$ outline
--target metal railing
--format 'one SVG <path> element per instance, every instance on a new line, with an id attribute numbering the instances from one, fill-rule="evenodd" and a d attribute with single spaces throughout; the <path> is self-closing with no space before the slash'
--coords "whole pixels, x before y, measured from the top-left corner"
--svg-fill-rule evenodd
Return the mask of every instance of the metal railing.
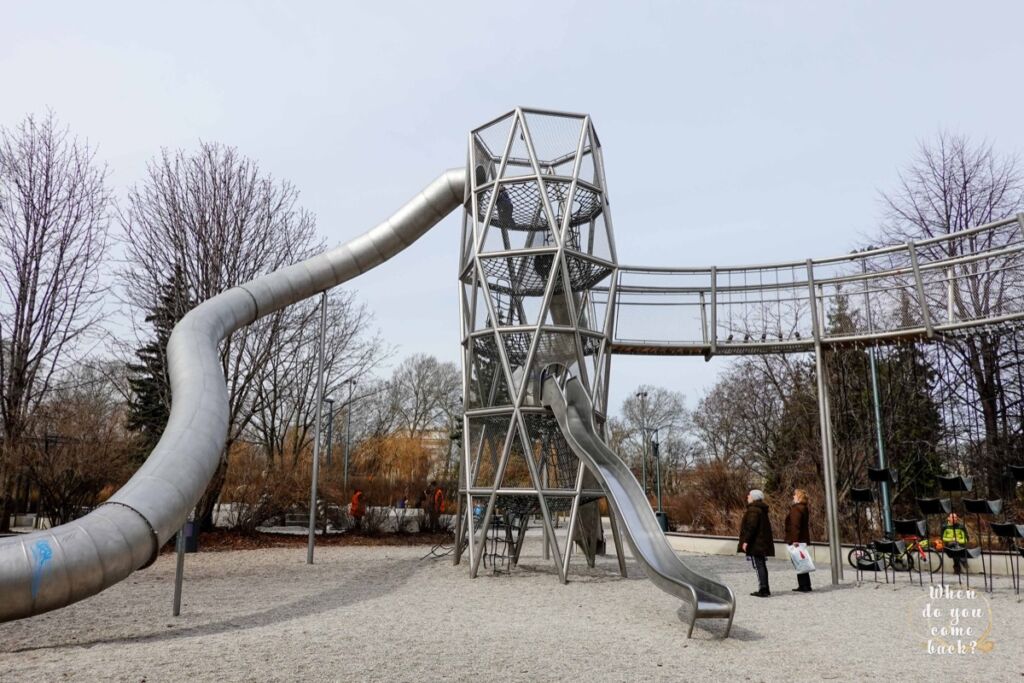
<path id="1" fill-rule="evenodd" d="M 614 305 L 613 349 L 616 353 L 698 355 L 804 352 L 813 350 L 816 338 L 823 344 L 891 343 L 1010 323 L 1024 319 L 1024 213 L 1014 217 L 925 240 L 865 250 L 838 257 L 746 266 L 692 268 L 619 266 L 613 284 L 595 289 L 596 303 Z"/>

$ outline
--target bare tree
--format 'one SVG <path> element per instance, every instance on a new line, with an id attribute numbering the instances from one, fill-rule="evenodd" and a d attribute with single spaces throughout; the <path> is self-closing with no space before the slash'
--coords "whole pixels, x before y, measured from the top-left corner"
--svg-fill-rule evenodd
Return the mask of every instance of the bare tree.
<path id="1" fill-rule="evenodd" d="M 659 387 L 648 385 L 640 385 L 635 392 L 622 403 L 622 421 L 634 442 L 634 446 L 641 444 L 640 437 L 643 430 L 650 432 L 656 429 L 660 431 L 684 430 L 688 428 L 691 418 L 685 407 L 685 400 L 682 393 Z"/>
<path id="2" fill-rule="evenodd" d="M 777 420 L 781 415 L 781 406 L 776 405 L 774 392 L 765 391 L 762 386 L 755 394 L 747 394 L 754 380 L 750 361 L 740 360 L 726 371 L 716 384 L 702 397 L 693 415 L 694 431 L 701 445 L 701 459 L 733 466 L 742 463 L 762 477 L 764 473 L 760 458 L 751 458 L 748 452 L 750 427 L 748 411 L 755 410 L 759 417 L 754 424 Z"/>
<path id="3" fill-rule="evenodd" d="M 397 366 L 387 381 L 369 379 L 359 384 L 353 405 L 351 445 L 353 452 L 364 443 L 370 446 L 361 451 L 360 467 L 375 472 L 386 466 L 386 451 L 397 437 L 408 438 L 430 447 L 436 469 L 435 476 L 445 477 L 449 474 L 454 456 L 453 444 L 462 437 L 458 425 L 462 417 L 461 375 L 456 365 L 425 354 L 416 354 L 405 359 Z M 342 434 L 336 431 L 336 436 L 343 438 Z"/>
<path id="4" fill-rule="evenodd" d="M 784 421 L 787 410 L 792 411 L 794 407 L 790 399 L 809 378 L 805 363 L 787 356 L 764 356 L 737 360 L 701 400 L 693 416 L 694 428 L 704 459 L 730 467 L 741 467 L 761 481 L 778 477 L 780 469 L 787 466 L 794 456 L 782 444 Z"/>
<path id="5" fill-rule="evenodd" d="M 461 374 L 454 363 L 440 361 L 435 357 L 424 354 L 416 354 L 404 360 L 394 371 L 389 386 L 398 414 L 400 426 L 412 435 L 419 435 L 429 429 L 446 428 L 460 411 Z"/>
<path id="6" fill-rule="evenodd" d="M 361 382 L 355 391 L 352 403 L 338 410 L 352 409 L 350 440 L 354 444 L 365 439 L 385 437 L 397 430 L 400 423 L 398 395 L 390 390 L 390 381 L 370 377 L 366 382 Z M 336 432 L 336 436 L 342 436 Z"/>
<path id="7" fill-rule="evenodd" d="M 389 403 L 397 409 L 398 429 L 422 440 L 427 437 L 437 445 L 437 471 L 433 474 L 444 479 L 449 478 L 455 454 L 454 445 L 461 438 L 462 390 L 461 374 L 455 363 L 438 361 L 435 357 L 424 354 L 416 354 L 404 360 L 394 371 L 388 385 Z"/>
<path id="8" fill-rule="evenodd" d="M 157 310 L 166 291 L 166 284 L 179 268 L 189 295 L 197 304 L 225 290 L 309 256 L 320 244 L 315 238 L 314 217 L 298 206 L 298 191 L 288 183 L 262 174 L 256 162 L 239 154 L 234 148 L 204 142 L 195 154 L 165 152 L 149 164 L 147 178 L 129 191 L 125 209 L 119 214 L 126 241 L 126 265 L 122 271 L 124 297 L 140 312 Z M 287 334 L 288 312 L 281 312 L 261 319 L 232 335 L 221 345 L 221 360 L 228 388 L 230 426 L 224 453 L 249 425 L 259 404 L 256 398 L 264 366 L 272 356 L 277 336 Z M 221 464 L 199 506 L 199 513 L 207 526 L 224 480 L 228 460 L 222 456 Z"/>
<path id="9" fill-rule="evenodd" d="M 901 175 L 897 190 L 882 195 L 887 211 L 882 235 L 892 241 L 920 240 L 944 235 L 999 220 L 1024 209 L 1024 179 L 1015 156 L 999 155 L 990 144 L 976 144 L 964 136 L 941 133 L 930 143 L 922 143 L 917 156 Z M 982 425 L 984 444 L 972 466 L 986 469 L 992 477 L 999 477 L 1009 455 L 1010 430 L 1017 427 L 1017 422 L 1007 420 L 1004 381 L 1015 382 L 1018 358 L 1010 336 L 993 330 L 945 342 L 952 361 L 944 364 L 948 374 L 944 382 L 947 403 L 954 402 L 978 414 L 963 416 L 963 420 L 977 419 Z M 1020 275 L 1022 259 L 1018 252 L 986 259 L 961 263 L 945 274 L 950 280 L 954 315 L 961 321 L 997 316 L 1010 310 L 1018 310 L 1024 291 Z M 955 257 L 986 249 L 995 249 L 1021 239 L 1021 226 L 1016 223 L 1006 227 L 921 247 L 923 256 L 933 259 Z M 946 287 L 928 287 L 927 294 L 932 311 L 945 311 L 948 303 Z"/>
<path id="10" fill-rule="evenodd" d="M 622 457 L 623 448 L 625 443 L 629 436 L 630 431 L 624 420 L 617 416 L 613 416 L 608 419 L 605 425 L 605 429 L 604 438 L 606 443 L 611 450 Z"/>
<path id="11" fill-rule="evenodd" d="M 689 445 L 684 437 L 691 424 L 690 415 L 686 408 L 683 394 L 661 387 L 642 385 L 623 403 L 620 422 L 616 426 L 622 432 L 618 437 L 620 444 L 620 454 L 629 462 L 638 463 L 634 466 L 638 472 L 643 469 L 639 465 L 645 451 L 649 459 L 653 457 L 650 441 L 657 429 L 659 444 L 666 446 L 660 454 L 667 470 L 674 470 L 688 459 L 690 454 Z M 652 469 L 647 476 L 653 480 Z M 653 466 L 648 462 L 647 467 Z"/>
<path id="12" fill-rule="evenodd" d="M 51 113 L 40 119 L 29 116 L 15 129 L 0 128 L 0 309 L 0 425 L 4 431 L 0 457 L 0 530 L 8 529 L 12 485 L 16 467 L 14 456 L 29 429 L 34 411 L 49 394 L 56 374 L 64 367 L 84 336 L 100 317 L 98 306 L 103 290 L 100 271 L 106 252 L 110 195 L 105 185 L 106 169 L 96 163 L 94 148 L 71 137 L 67 128 L 61 128 Z"/>
<path id="13" fill-rule="evenodd" d="M 1012 215 L 1021 208 L 1024 197 L 1024 183 L 1016 157 L 999 155 L 990 144 L 975 144 L 966 136 L 941 133 L 930 143 L 921 143 L 916 157 L 900 175 L 898 190 L 881 195 L 887 211 L 883 232 L 885 236 L 901 240 L 938 237 L 984 224 Z M 945 250 L 939 255 L 952 256 L 959 255 L 967 244 L 958 242 L 937 244 L 934 248 Z M 997 234 L 985 239 L 999 239 Z M 976 305 L 985 305 L 979 298 Z"/>
<path id="14" fill-rule="evenodd" d="M 318 299 L 296 304 L 288 310 L 280 332 L 272 341 L 267 363 L 262 367 L 255 393 L 255 409 L 251 427 L 254 438 L 263 446 L 270 463 L 295 466 L 300 453 L 312 444 L 316 412 L 315 400 L 320 308 Z M 324 396 L 335 398 L 338 408 L 348 395 L 340 390 L 342 383 L 350 380 L 361 382 L 388 355 L 388 348 L 379 337 L 366 334 L 373 317 L 364 304 L 357 303 L 352 292 L 338 290 L 329 294 L 324 359 Z"/>

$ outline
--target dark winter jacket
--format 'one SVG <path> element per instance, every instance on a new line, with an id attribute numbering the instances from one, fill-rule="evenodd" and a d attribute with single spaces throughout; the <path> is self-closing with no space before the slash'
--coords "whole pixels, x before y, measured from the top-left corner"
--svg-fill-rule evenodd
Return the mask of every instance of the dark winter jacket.
<path id="1" fill-rule="evenodd" d="M 807 503 L 796 503 L 793 504 L 787 517 L 785 527 L 785 540 L 787 544 L 803 543 L 810 544 L 809 527 L 809 513 Z"/>
<path id="2" fill-rule="evenodd" d="M 748 555 L 759 556 L 775 556 L 773 534 L 769 517 L 769 510 L 767 505 L 762 499 L 749 503 L 741 524 L 737 552 L 744 552 Z M 743 550 L 743 543 L 747 543 L 747 549 Z"/>

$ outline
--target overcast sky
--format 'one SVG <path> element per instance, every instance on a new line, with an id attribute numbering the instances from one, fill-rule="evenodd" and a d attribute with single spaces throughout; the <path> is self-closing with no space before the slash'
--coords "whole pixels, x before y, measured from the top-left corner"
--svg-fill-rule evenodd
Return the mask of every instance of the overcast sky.
<path id="1" fill-rule="evenodd" d="M 1008 154 L 1024 149 L 1022 83 L 1024 6 L 1019 3 L 855 2 L 516 2 L 253 3 L 207 2 L 146 3 L 6 2 L 0 15 L 0 125 L 13 126 L 26 114 L 51 108 L 75 133 L 96 144 L 119 190 L 142 178 L 146 162 L 163 147 L 192 149 L 199 140 L 226 142 L 259 161 L 265 171 L 295 183 L 329 245 L 340 243 L 377 224 L 446 167 L 463 165 L 468 130 L 517 105 L 588 112 L 602 139 L 620 261 L 627 264 L 718 265 L 824 256 L 847 251 L 872 232 L 881 212 L 878 197 L 913 155 L 917 144 L 944 129 L 989 141 Z M 407 252 L 351 284 L 372 308 L 384 337 L 400 345 L 400 356 L 420 351 L 458 362 L 457 217 L 452 216 Z M 691 406 L 725 362 L 683 358 L 640 359 L 624 357 L 613 360 L 613 407 L 640 383 L 661 384 L 685 393 Z"/>

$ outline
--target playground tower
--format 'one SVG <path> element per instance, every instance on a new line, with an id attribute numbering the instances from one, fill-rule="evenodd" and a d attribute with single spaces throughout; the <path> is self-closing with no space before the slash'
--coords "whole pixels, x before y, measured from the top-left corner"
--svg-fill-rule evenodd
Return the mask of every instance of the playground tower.
<path id="1" fill-rule="evenodd" d="M 510 562 L 515 563 L 528 520 L 540 512 L 548 546 L 564 582 L 575 536 L 592 565 L 600 527 L 594 500 L 603 495 L 566 442 L 552 414 L 540 404 L 543 376 L 568 373 L 579 378 L 593 403 L 595 425 L 602 431 L 606 414 L 613 311 L 606 304 L 610 296 L 592 297 L 592 289 L 600 283 L 613 283 L 617 263 L 599 140 L 588 115 L 519 108 L 470 132 L 459 274 L 465 407 L 463 461 L 460 471 L 460 502 L 464 509 L 483 509 L 483 514 L 459 515 L 457 562 L 468 548 L 472 575 L 476 576 L 483 553 L 483 531 L 498 522 L 514 529 Z M 560 542 L 553 523 L 554 514 L 567 511 L 570 520 Z"/>

